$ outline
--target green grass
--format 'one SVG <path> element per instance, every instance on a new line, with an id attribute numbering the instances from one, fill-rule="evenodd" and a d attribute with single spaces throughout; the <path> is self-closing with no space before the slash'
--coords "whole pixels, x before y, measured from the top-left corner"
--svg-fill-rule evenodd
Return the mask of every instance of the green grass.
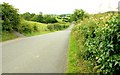
<path id="1" fill-rule="evenodd" d="M 79 71 L 79 66 L 77 65 L 78 61 L 76 53 L 77 47 L 75 39 L 71 36 L 70 39 L 70 45 L 69 49 L 68 62 L 68 73 L 75 73 Z"/>
<path id="2" fill-rule="evenodd" d="M 80 51 L 78 47 L 77 42 L 72 34 L 70 37 L 70 44 L 68 58 L 68 71 L 66 72 L 71 73 L 92 73 L 93 72 L 92 69 L 92 63 L 89 61 L 85 60 L 84 61 L 82 57 L 78 55 L 79 52 L 81 55 L 82 51 L 81 53 L 78 51 Z"/>
<path id="3" fill-rule="evenodd" d="M 0 37 L 0 41 L 4 41 L 11 40 L 17 38 L 17 36 L 11 32 L 3 31 L 2 33 L 2 37 Z"/>

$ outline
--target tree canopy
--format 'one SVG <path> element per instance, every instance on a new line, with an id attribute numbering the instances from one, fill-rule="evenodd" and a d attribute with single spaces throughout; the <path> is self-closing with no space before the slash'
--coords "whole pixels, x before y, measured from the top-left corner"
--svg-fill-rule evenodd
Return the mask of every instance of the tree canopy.
<path id="1" fill-rule="evenodd" d="M 76 9 L 72 15 L 71 16 L 71 21 L 76 21 L 80 19 L 81 19 L 82 21 L 85 16 L 86 15 L 84 10 L 80 9 Z"/>
<path id="2" fill-rule="evenodd" d="M 14 29 L 17 29 L 18 24 L 19 26 L 20 21 L 20 17 L 18 13 L 18 9 L 14 8 L 11 4 L 10 6 L 9 4 L 4 2 L 3 4 L 0 4 L 2 11 L 2 21 L 3 19 L 2 25 L 2 29 L 5 30 L 10 31 Z"/>

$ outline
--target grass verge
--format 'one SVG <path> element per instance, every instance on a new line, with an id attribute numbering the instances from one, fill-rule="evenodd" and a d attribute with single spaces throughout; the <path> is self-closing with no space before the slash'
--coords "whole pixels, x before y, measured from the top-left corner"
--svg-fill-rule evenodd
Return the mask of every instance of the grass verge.
<path id="1" fill-rule="evenodd" d="M 6 31 L 2 31 L 2 37 L 0 37 L 0 42 L 10 40 L 17 38 L 17 36 L 11 32 Z"/>
<path id="2" fill-rule="evenodd" d="M 80 55 L 83 54 L 79 52 L 79 48 L 78 49 L 79 45 L 78 47 L 77 42 L 74 37 L 74 35 L 73 37 L 71 33 L 70 40 L 70 45 L 68 55 L 68 71 L 66 72 L 71 73 L 92 73 L 92 67 L 93 69 L 92 64 L 90 61 L 84 60 L 83 59 Z M 79 56 L 78 54 L 79 53 Z"/>

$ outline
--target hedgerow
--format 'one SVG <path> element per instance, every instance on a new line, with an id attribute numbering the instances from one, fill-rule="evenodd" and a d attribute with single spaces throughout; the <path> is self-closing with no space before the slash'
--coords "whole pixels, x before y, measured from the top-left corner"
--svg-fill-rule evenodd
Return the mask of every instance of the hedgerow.
<path id="1" fill-rule="evenodd" d="M 80 46 L 79 40 L 80 41 L 82 36 L 83 37 L 85 38 L 81 40 L 84 45 L 84 49 L 83 47 L 82 50 L 80 54 L 83 58 L 84 60 L 88 60 L 94 63 L 94 69 L 93 67 L 94 72 L 97 72 L 105 74 L 115 74 L 119 72 L 120 70 L 120 23 L 118 15 L 117 16 L 113 14 L 111 14 L 110 18 L 105 20 L 105 17 L 108 17 L 108 15 L 104 17 L 105 16 L 102 16 L 102 20 L 100 16 L 99 19 L 94 16 L 92 20 L 88 19 L 85 19 L 87 20 L 81 22 L 80 24 L 75 26 L 73 29 L 72 33 L 77 34 L 73 37 L 75 37 L 77 41 L 78 39 L 78 43 L 79 45 L 77 46 Z"/>
<path id="2" fill-rule="evenodd" d="M 62 30 L 68 27 L 69 27 L 69 23 L 64 24 L 66 23 L 54 23 L 56 24 L 51 24 L 47 25 L 47 28 L 51 31 L 55 31 Z"/>

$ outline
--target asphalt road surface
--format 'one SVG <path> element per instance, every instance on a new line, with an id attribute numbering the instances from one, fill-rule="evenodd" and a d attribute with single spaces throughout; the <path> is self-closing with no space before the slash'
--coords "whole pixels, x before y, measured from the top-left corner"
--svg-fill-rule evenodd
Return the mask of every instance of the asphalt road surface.
<path id="1" fill-rule="evenodd" d="M 69 38 L 71 29 L 72 28 L 74 24 L 70 24 L 72 25 L 68 29 L 61 31 L 59 31 L 42 35 L 30 37 L 21 38 L 9 41 L 2 43 L 2 73 L 64 73 L 66 71 L 67 67 L 67 58 L 69 42 Z"/>

